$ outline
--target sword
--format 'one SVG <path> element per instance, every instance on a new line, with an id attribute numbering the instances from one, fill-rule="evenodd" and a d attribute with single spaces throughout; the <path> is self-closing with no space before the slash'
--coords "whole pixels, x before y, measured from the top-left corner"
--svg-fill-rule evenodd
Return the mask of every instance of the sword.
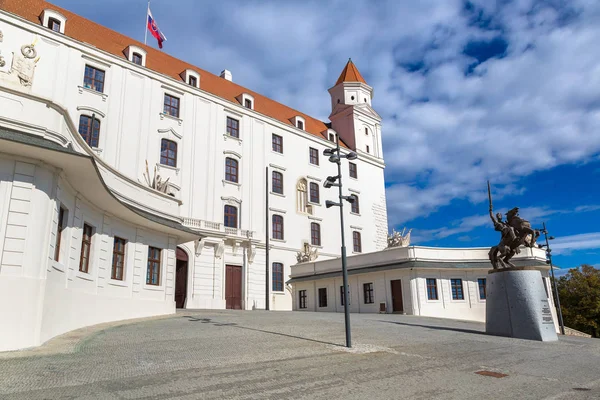
<path id="1" fill-rule="evenodd" d="M 489 179 L 487 182 L 488 193 L 489 207 L 490 216 L 491 214 L 492 216 L 493 208 L 491 192 L 491 189 Z"/>

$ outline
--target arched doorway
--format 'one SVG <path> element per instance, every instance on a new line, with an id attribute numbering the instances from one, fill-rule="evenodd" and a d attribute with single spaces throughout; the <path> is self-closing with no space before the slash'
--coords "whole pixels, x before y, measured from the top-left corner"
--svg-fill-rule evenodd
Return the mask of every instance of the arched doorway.
<path id="1" fill-rule="evenodd" d="M 176 252 L 176 266 L 175 289 L 175 296 L 176 308 L 184 308 L 187 294 L 188 266 L 188 256 L 186 252 L 181 248 L 177 247 Z"/>

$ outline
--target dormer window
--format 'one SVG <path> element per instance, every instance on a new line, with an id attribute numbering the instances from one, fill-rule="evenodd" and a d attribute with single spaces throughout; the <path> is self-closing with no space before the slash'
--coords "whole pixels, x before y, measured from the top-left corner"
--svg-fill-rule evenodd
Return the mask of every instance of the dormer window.
<path id="1" fill-rule="evenodd" d="M 246 108 L 254 110 L 254 104 L 255 104 L 253 96 L 247 93 L 242 93 L 241 95 L 237 97 L 238 101 Z"/>
<path id="2" fill-rule="evenodd" d="M 132 62 L 138 65 L 142 65 L 142 56 L 138 53 L 133 53 L 132 56 Z"/>
<path id="3" fill-rule="evenodd" d="M 146 66 L 146 56 L 147 54 L 145 50 L 137 46 L 131 45 L 124 50 L 124 53 L 128 60 L 133 63 L 142 66 Z"/>
<path id="4" fill-rule="evenodd" d="M 328 128 L 324 133 L 323 131 L 324 136 L 331 142 L 336 143 L 336 138 L 337 134 L 336 131 L 330 128 Z"/>
<path id="5" fill-rule="evenodd" d="M 67 18 L 63 15 L 56 11 L 48 9 L 45 9 L 40 16 L 40 20 L 43 26 L 55 32 L 60 33 L 64 35 Z"/>
<path id="6" fill-rule="evenodd" d="M 335 142 L 335 135 L 333 133 L 329 133 L 329 141 L 334 142 Z"/>
<path id="7" fill-rule="evenodd" d="M 49 18 L 48 25 L 47 27 L 52 30 L 56 32 L 60 33 L 61 23 L 57 19 L 53 18 Z"/>
<path id="8" fill-rule="evenodd" d="M 305 120 L 303 117 L 299 116 L 296 116 L 292 119 L 291 120 L 292 122 L 295 127 L 302 130 L 305 130 Z"/>
<path id="9" fill-rule="evenodd" d="M 185 82 L 189 85 L 196 88 L 200 88 L 200 75 L 196 72 L 190 69 L 185 69 L 180 75 L 182 78 L 184 82 Z"/>

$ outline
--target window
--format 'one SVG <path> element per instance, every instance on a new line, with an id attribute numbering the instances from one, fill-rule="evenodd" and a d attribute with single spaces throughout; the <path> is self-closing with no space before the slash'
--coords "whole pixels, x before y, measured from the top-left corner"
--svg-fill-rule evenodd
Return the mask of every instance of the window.
<path id="1" fill-rule="evenodd" d="M 362 251 L 361 237 L 361 233 L 357 231 L 353 231 L 353 244 L 354 252 L 359 253 L 363 252 Z"/>
<path id="2" fill-rule="evenodd" d="M 229 117 L 227 117 L 227 126 L 226 131 L 228 135 L 232 137 L 239 138 L 239 121 L 233 118 Z"/>
<path id="3" fill-rule="evenodd" d="M 149 246 L 148 250 L 148 254 L 147 275 L 146 284 L 150 285 L 159 286 L 160 284 L 160 267 L 161 249 L 155 247 Z"/>
<path id="4" fill-rule="evenodd" d="M 341 305 L 344 306 L 345 300 L 344 289 L 344 285 L 340 286 L 340 295 Z M 348 292 L 349 296 L 348 296 L 350 300 L 348 303 L 349 306 L 351 304 L 350 287 L 349 285 L 348 289 Z"/>
<path id="5" fill-rule="evenodd" d="M 283 226 L 284 222 L 283 221 L 283 217 L 280 215 L 273 215 L 272 218 L 272 238 L 275 239 L 282 240 L 284 239 Z"/>
<path id="6" fill-rule="evenodd" d="M 367 127 L 365 127 L 365 135 L 368 136 L 369 132 Z"/>
<path id="7" fill-rule="evenodd" d="M 317 223 L 312 222 L 314 223 L 311 223 L 311 244 L 315 246 L 321 246 L 321 236 L 320 225 Z"/>
<path id="8" fill-rule="evenodd" d="M 307 307 L 307 294 L 306 290 L 301 290 L 297 293 L 299 294 L 299 309 L 306 309 Z"/>
<path id="9" fill-rule="evenodd" d="M 363 292 L 364 304 L 373 304 L 374 302 L 373 289 L 373 283 L 364 283 L 363 286 Z"/>
<path id="10" fill-rule="evenodd" d="M 123 280 L 124 271 L 125 255 L 125 246 L 127 242 L 126 240 L 115 236 L 114 238 L 112 266 L 111 279 L 118 280 Z"/>
<path id="11" fill-rule="evenodd" d="M 164 104 L 163 113 L 171 116 L 177 118 L 179 118 L 179 98 L 172 96 L 168 94 L 164 94 Z"/>
<path id="12" fill-rule="evenodd" d="M 297 123 L 297 128 L 300 128 L 298 129 L 304 130 L 304 122 L 300 120 L 298 120 Z"/>
<path id="13" fill-rule="evenodd" d="M 480 278 L 478 279 L 479 299 L 481 300 L 485 300 L 486 298 L 486 278 Z"/>
<path id="14" fill-rule="evenodd" d="M 315 203 L 320 203 L 319 186 L 317 183 L 311 182 L 309 186 L 310 188 L 310 202 Z"/>
<path id="15" fill-rule="evenodd" d="M 427 278 L 426 281 L 427 292 L 427 296 L 428 300 L 438 300 L 437 281 L 436 279 L 431 278 Z"/>
<path id="16" fill-rule="evenodd" d="M 91 147 L 98 147 L 99 143 L 100 120 L 90 117 L 91 116 L 81 115 L 79 123 L 79 132 L 86 143 Z"/>
<path id="17" fill-rule="evenodd" d="M 53 18 L 49 18 L 48 23 L 48 28 L 56 32 L 58 32 L 60 33 L 61 24 L 58 20 Z"/>
<path id="18" fill-rule="evenodd" d="M 318 150 L 313 148 L 309 148 L 309 153 L 310 163 L 315 165 L 319 165 L 319 154 Z"/>
<path id="19" fill-rule="evenodd" d="M 236 228 L 238 227 L 238 211 L 236 207 L 228 205 L 225 205 L 224 210 L 224 225 L 225 227 Z"/>
<path id="20" fill-rule="evenodd" d="M 328 140 L 335 143 L 336 142 L 335 137 L 335 135 L 333 133 L 329 133 L 328 138 L 330 139 Z"/>
<path id="21" fill-rule="evenodd" d="M 188 83 L 190 86 L 197 87 L 197 78 L 194 76 L 189 76 L 188 79 Z"/>
<path id="22" fill-rule="evenodd" d="M 177 163 L 177 144 L 173 141 L 165 139 L 161 139 L 161 143 L 160 164 L 169 166 L 176 167 Z"/>
<path id="23" fill-rule="evenodd" d="M 84 223 L 83 229 L 81 250 L 80 257 L 79 271 L 86 273 L 88 273 L 89 269 L 89 262 L 93 232 L 93 227 L 89 225 Z"/>
<path id="24" fill-rule="evenodd" d="M 369 153 L 370 151 L 370 149 L 369 145 L 366 145 L 366 152 Z"/>
<path id="25" fill-rule="evenodd" d="M 244 102 L 244 106 L 247 108 L 252 109 L 252 101 L 249 99 L 245 99 Z"/>
<path id="26" fill-rule="evenodd" d="M 105 76 L 105 72 L 89 65 L 85 65 L 84 83 L 84 87 L 98 92 L 103 93 L 104 84 Z"/>
<path id="27" fill-rule="evenodd" d="M 325 288 L 319 288 L 318 291 L 318 301 L 319 307 L 327 307 L 327 289 Z"/>
<path id="28" fill-rule="evenodd" d="M 451 279 L 451 283 L 452 297 L 453 300 L 464 300 L 464 296 L 462 283 L 462 279 Z"/>
<path id="29" fill-rule="evenodd" d="M 280 135 L 272 134 L 272 150 L 275 152 L 279 153 L 283 153 L 283 139 Z"/>
<path id="30" fill-rule="evenodd" d="M 60 247 L 61 243 L 62 233 L 65 227 L 66 223 L 65 219 L 66 217 L 66 210 L 60 205 L 59 211 L 57 229 L 55 245 L 54 261 L 59 261 Z"/>
<path id="31" fill-rule="evenodd" d="M 138 65 L 142 65 L 143 63 L 142 64 L 143 57 L 139 53 L 135 53 L 135 51 L 132 55 L 132 62 Z"/>
<path id="32" fill-rule="evenodd" d="M 349 162 L 349 174 L 351 178 L 353 178 L 357 179 L 357 166 L 355 163 Z"/>
<path id="33" fill-rule="evenodd" d="M 273 171 L 272 174 L 272 190 L 274 193 L 283 194 L 283 174 L 277 171 Z"/>
<path id="34" fill-rule="evenodd" d="M 225 180 L 236 183 L 238 182 L 238 161 L 234 159 L 228 157 L 227 159 L 226 157 L 226 163 Z"/>
<path id="35" fill-rule="evenodd" d="M 276 262 L 272 264 L 272 290 L 275 291 L 281 292 L 284 290 L 283 279 L 283 265 L 284 264 Z"/>
<path id="36" fill-rule="evenodd" d="M 359 199 L 357 195 L 353 194 L 351 196 L 354 200 L 351 204 L 351 212 L 357 214 L 361 213 L 360 212 L 359 205 Z"/>

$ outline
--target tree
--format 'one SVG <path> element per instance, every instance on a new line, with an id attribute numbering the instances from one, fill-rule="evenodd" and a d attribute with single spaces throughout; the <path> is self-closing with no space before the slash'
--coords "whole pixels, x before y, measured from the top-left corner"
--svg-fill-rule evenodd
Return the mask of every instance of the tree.
<path id="1" fill-rule="evenodd" d="M 563 316 L 565 326 L 590 334 L 596 338 L 600 338 L 600 270 L 590 265 L 583 264 L 579 267 L 570 269 L 568 273 L 557 280 L 558 289 Z"/>

